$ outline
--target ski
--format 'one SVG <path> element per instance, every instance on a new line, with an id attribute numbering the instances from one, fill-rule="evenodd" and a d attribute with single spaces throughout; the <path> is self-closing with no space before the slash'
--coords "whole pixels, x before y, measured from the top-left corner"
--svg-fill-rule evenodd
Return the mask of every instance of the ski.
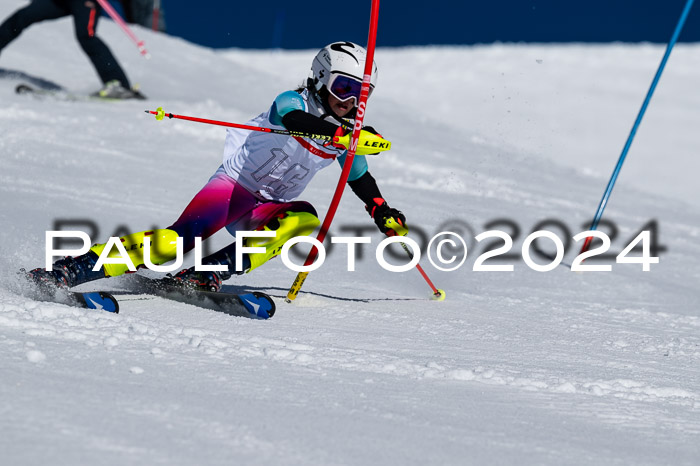
<path id="1" fill-rule="evenodd" d="M 69 93 L 63 89 L 47 89 L 35 87 L 25 84 L 18 84 L 15 89 L 16 94 L 32 96 L 38 98 L 48 97 L 60 100 L 70 101 L 91 100 L 93 99 L 98 100 L 97 98 L 92 98 L 88 96 L 76 95 Z"/>
<path id="2" fill-rule="evenodd" d="M 274 315 L 276 308 L 274 301 L 269 295 L 261 292 L 254 292 L 242 294 L 223 292 L 212 292 L 186 288 L 173 284 L 172 280 L 166 279 L 154 279 L 135 274 L 132 278 L 137 282 L 136 291 L 195 306 L 212 310 L 234 316 L 262 319 L 269 319 Z"/>
<path id="3" fill-rule="evenodd" d="M 117 314 L 119 311 L 119 306 L 118 302 L 114 296 L 107 292 L 100 291 L 90 292 L 76 292 L 59 289 L 50 291 L 37 289 L 35 293 L 30 294 L 32 298 L 41 301 L 50 302 L 89 309 L 101 310 Z"/>
<path id="4" fill-rule="evenodd" d="M 38 99 L 42 99 L 46 97 L 62 101 L 68 101 L 72 102 L 83 101 L 102 101 L 113 102 L 126 100 L 130 99 L 123 99 L 107 97 L 103 97 L 98 95 L 85 95 L 72 93 L 62 88 L 54 89 L 36 87 L 26 84 L 18 84 L 15 89 L 16 94 L 32 96 Z M 139 93 L 137 91 L 135 95 L 132 99 L 146 99 Z"/>

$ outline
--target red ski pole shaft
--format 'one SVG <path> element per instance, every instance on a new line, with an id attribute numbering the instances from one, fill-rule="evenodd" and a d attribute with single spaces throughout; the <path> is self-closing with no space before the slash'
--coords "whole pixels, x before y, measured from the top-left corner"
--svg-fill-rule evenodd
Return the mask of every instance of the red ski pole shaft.
<path id="1" fill-rule="evenodd" d="M 419 272 L 425 280 L 433 292 L 434 295 L 439 295 L 440 293 L 438 290 L 429 278 L 420 264 L 416 264 L 416 267 Z"/>
<path id="2" fill-rule="evenodd" d="M 155 111 L 146 110 L 145 113 L 156 115 L 156 119 L 160 120 L 166 117 L 170 119 L 178 119 L 219 126 L 236 128 L 254 131 L 298 137 L 332 140 L 332 136 L 314 134 L 271 128 L 262 127 L 214 120 L 175 114 L 171 113 L 166 113 L 160 108 Z"/>
<path id="3" fill-rule="evenodd" d="M 440 299 L 440 300 L 444 299 L 445 293 L 443 290 L 437 288 L 430 279 L 420 264 L 416 264 L 416 268 L 432 290 L 434 299 Z M 411 259 L 413 259 L 414 256 L 405 243 L 401 242 L 401 245 Z"/>

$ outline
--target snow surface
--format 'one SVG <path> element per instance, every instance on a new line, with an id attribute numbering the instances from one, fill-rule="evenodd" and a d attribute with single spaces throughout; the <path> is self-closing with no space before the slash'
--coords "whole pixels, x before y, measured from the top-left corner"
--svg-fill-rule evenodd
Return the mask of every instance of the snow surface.
<path id="1" fill-rule="evenodd" d="M 668 249 L 648 273 L 636 265 L 615 265 L 609 273 L 572 273 L 565 265 L 545 274 L 532 271 L 519 259 L 513 272 L 474 272 L 471 267 L 482 248 L 472 238 L 495 219 L 510 219 L 527 232 L 542 219 L 558 218 L 577 234 L 590 221 L 664 49 L 654 45 L 506 45 L 378 50 L 379 86 L 369 102 L 367 120 L 393 142 L 393 150 L 369 161 L 386 198 L 429 234 L 471 225 L 470 258 L 458 272 L 439 272 L 423 259 L 427 274 L 448 293 L 446 302 L 428 301 L 429 289 L 415 270 L 395 275 L 379 268 L 367 247 L 355 273 L 345 271 L 345 254 L 331 253 L 322 269 L 310 275 L 299 298 L 291 305 L 277 298 L 278 312 L 270 321 L 248 320 L 146 296 L 122 295 L 119 316 L 22 298 L 14 271 L 44 264 L 44 234 L 59 219 L 92 219 L 100 227 L 100 242 L 118 230 L 137 231 L 170 223 L 221 162 L 224 129 L 181 121 L 157 122 L 142 111 L 160 106 L 174 113 L 241 122 L 264 110 L 278 93 L 303 82 L 314 52 L 214 51 L 138 28 L 154 58 L 145 62 L 114 23 L 102 21 L 99 31 L 150 101 L 114 103 L 38 100 L 13 94 L 17 79 L 0 80 L 0 270 L 0 456 L 3 464 L 386 464 L 697 464 L 700 457 L 700 210 L 697 205 L 700 45 L 677 46 L 605 213 L 621 230 L 612 250 L 618 252 L 650 218 L 658 220 L 660 241 Z M 83 94 L 98 88 L 97 78 L 72 38 L 72 22 L 61 20 L 33 27 L 1 53 L 0 67 L 47 79 Z M 227 282 L 228 290 L 261 289 L 281 298 L 295 277 L 278 259 L 251 274 Z M 334 166 L 318 175 L 303 196 L 324 213 L 340 171 Z M 348 189 L 332 231 L 346 235 L 341 225 L 371 225 L 359 202 Z M 125 278 L 84 284 L 84 289 L 124 290 Z M 2 18 L 23 2 L 7 0 L 0 7 Z M 212 238 L 213 248 L 227 243 L 226 233 Z M 564 261 L 570 264 L 577 247 L 572 246 Z M 518 253 L 525 232 L 514 243 Z M 382 237 L 372 231 L 373 246 Z"/>

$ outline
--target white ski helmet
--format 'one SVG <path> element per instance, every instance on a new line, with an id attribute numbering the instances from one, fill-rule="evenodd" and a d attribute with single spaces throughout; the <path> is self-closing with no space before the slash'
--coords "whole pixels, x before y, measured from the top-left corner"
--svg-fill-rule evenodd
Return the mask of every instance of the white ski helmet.
<path id="1" fill-rule="evenodd" d="M 367 52 L 364 48 L 354 43 L 345 41 L 332 43 L 320 50 L 312 62 L 310 77 L 310 83 L 319 93 L 324 87 L 342 102 L 354 97 L 359 102 L 359 89 L 362 83 Z M 370 93 L 376 85 L 378 72 L 374 61 L 370 85 Z M 336 86 L 335 93 L 331 87 L 337 81 L 338 86 L 342 78 L 351 78 L 351 81 L 346 82 L 346 87 Z M 355 83 L 359 83 L 358 87 Z"/>

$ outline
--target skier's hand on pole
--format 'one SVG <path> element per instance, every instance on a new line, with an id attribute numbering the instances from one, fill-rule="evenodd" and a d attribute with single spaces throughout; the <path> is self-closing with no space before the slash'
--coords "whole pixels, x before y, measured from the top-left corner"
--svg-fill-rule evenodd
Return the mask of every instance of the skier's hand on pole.
<path id="1" fill-rule="evenodd" d="M 391 142 L 384 139 L 381 135 L 365 130 L 361 130 L 355 155 L 372 155 L 377 154 L 380 152 L 391 150 Z M 338 129 L 331 143 L 335 147 L 343 149 L 349 149 L 351 141 L 352 132 L 348 131 L 341 126 Z"/>
<path id="2" fill-rule="evenodd" d="M 373 204 L 365 207 L 367 211 L 373 219 L 381 232 L 388 236 L 406 236 L 409 230 L 406 224 L 406 218 L 402 212 L 389 206 L 383 198 L 375 198 Z"/>

